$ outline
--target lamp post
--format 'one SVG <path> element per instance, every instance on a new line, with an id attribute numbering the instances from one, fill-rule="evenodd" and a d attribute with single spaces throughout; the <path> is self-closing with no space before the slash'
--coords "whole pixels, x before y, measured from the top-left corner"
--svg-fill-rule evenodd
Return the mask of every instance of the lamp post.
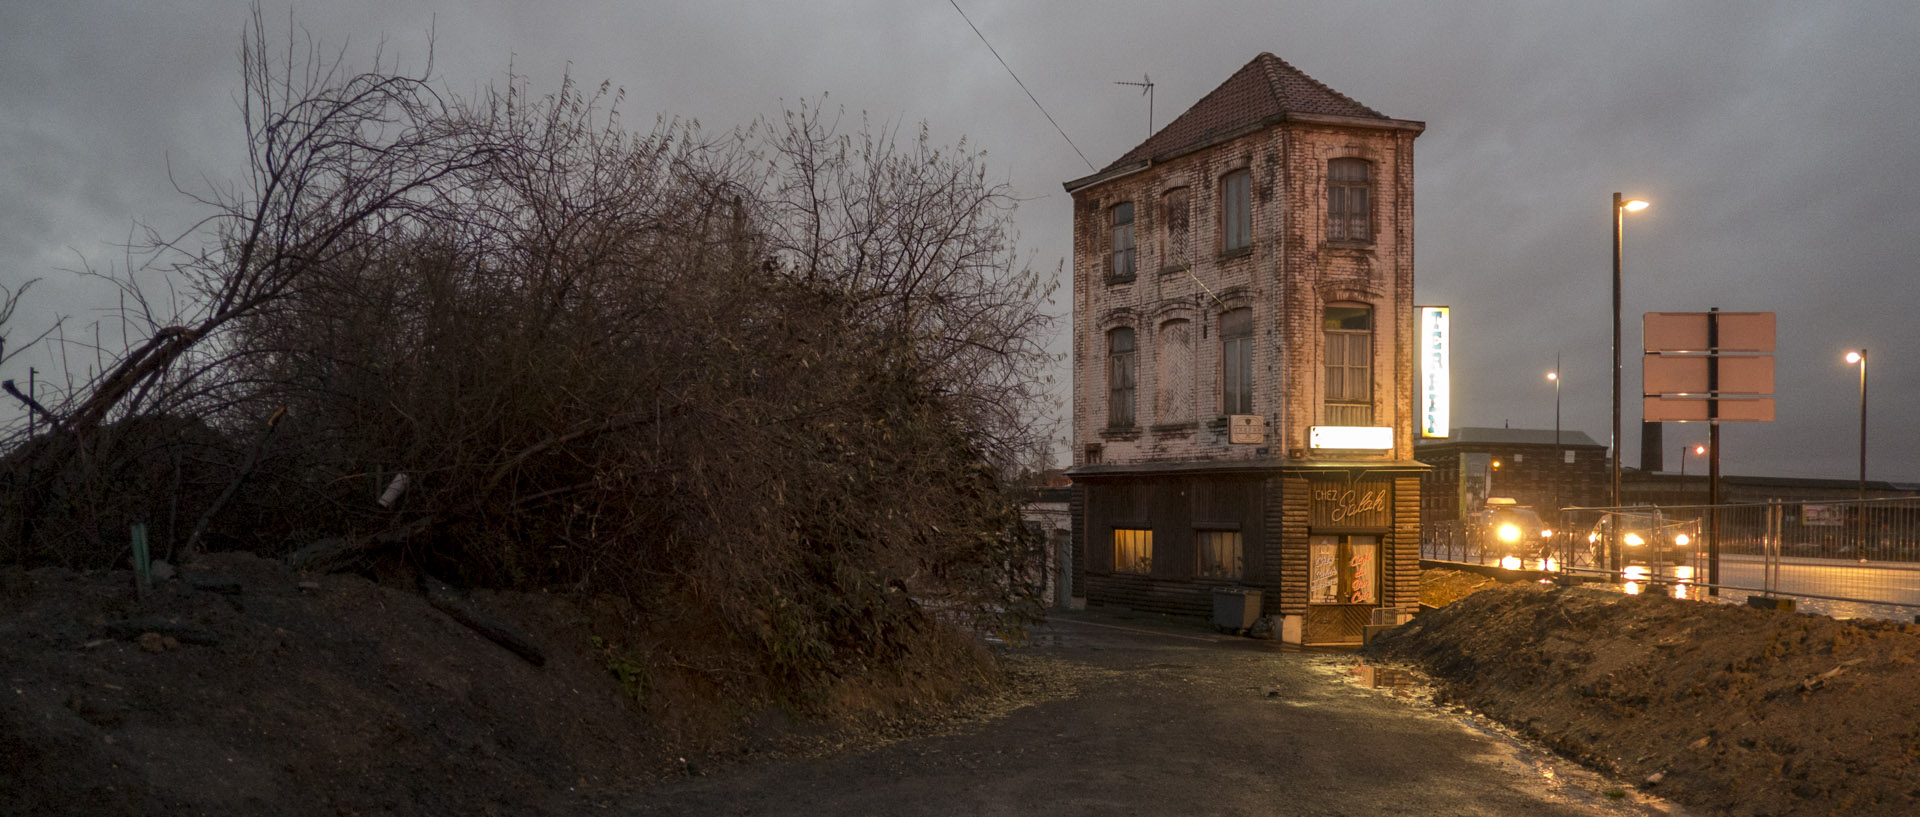
<path id="1" fill-rule="evenodd" d="M 1621 401 L 1621 268 L 1623 219 L 1626 212 L 1636 212 L 1647 208 L 1650 204 L 1642 199 L 1624 200 L 1621 193 L 1615 192 L 1613 196 L 1612 341 L 1612 420 L 1610 446 L 1611 460 L 1611 505 L 1616 508 L 1621 507 L 1620 472 Z M 1621 553 L 1617 542 L 1609 541 L 1609 569 L 1618 570 L 1621 565 Z"/>
<path id="2" fill-rule="evenodd" d="M 1689 452 L 1695 455 L 1702 455 L 1707 451 L 1704 445 L 1695 444 L 1690 451 L 1684 444 L 1682 450 L 1680 475 L 1684 478 L 1686 471 L 1686 457 Z"/>
<path id="3" fill-rule="evenodd" d="M 1561 393 L 1559 372 L 1560 364 L 1560 356 L 1557 351 L 1555 369 L 1547 373 L 1547 379 L 1554 383 L 1555 395 L 1555 420 L 1554 424 L 1555 458 L 1551 471 L 1553 511 L 1557 514 L 1560 506 L 1559 488 L 1561 480 L 1560 475 L 1564 466 L 1564 455 L 1562 450 L 1561 429 Z"/>
<path id="4" fill-rule="evenodd" d="M 1848 351 L 1845 356 L 1845 361 L 1849 364 L 1857 364 L 1859 369 L 1859 393 L 1860 413 L 1859 436 L 1858 498 L 1865 500 L 1867 400 L 1866 348 L 1855 351 Z"/>

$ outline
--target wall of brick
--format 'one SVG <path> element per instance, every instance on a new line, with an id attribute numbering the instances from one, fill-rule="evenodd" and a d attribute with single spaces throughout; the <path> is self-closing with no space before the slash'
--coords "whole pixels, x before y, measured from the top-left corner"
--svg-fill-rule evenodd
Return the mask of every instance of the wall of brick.
<path id="1" fill-rule="evenodd" d="M 1244 459 L 1308 452 L 1308 426 L 1322 423 L 1322 309 L 1330 302 L 1359 302 L 1374 307 L 1373 394 L 1375 424 L 1395 426 L 1395 450 L 1357 456 L 1402 461 L 1412 459 L 1414 374 L 1412 368 L 1412 131 L 1288 122 L 1075 191 L 1073 287 L 1074 465 Z M 1220 314 L 1243 306 L 1254 310 L 1254 410 L 1268 423 L 1266 445 L 1229 445 L 1221 401 Z M 1327 242 L 1326 162 L 1347 156 L 1371 162 L 1372 242 Z M 1135 425 L 1124 429 L 1108 428 L 1107 332 L 1122 325 L 1136 330 Z M 1223 177 L 1244 168 L 1252 176 L 1252 245 L 1247 251 L 1221 253 Z M 1111 207 L 1124 201 L 1135 204 L 1136 274 L 1128 282 L 1111 279 Z M 1167 210 L 1169 200 L 1186 202 L 1185 240 Z M 1175 399 L 1179 389 L 1191 393 L 1191 403 Z"/>

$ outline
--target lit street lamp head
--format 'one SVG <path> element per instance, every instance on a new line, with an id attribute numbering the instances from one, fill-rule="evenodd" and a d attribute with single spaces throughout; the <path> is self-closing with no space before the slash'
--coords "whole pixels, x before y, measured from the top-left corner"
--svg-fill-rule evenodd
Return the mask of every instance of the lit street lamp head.
<path id="1" fill-rule="evenodd" d="M 1620 207 L 1629 212 L 1637 212 L 1645 209 L 1649 207 L 1650 203 L 1644 200 L 1635 199 L 1624 202 Z"/>
<path id="2" fill-rule="evenodd" d="M 1863 360 L 1865 356 L 1863 351 L 1848 350 L 1845 356 L 1845 362 L 1851 365 L 1859 363 Z"/>

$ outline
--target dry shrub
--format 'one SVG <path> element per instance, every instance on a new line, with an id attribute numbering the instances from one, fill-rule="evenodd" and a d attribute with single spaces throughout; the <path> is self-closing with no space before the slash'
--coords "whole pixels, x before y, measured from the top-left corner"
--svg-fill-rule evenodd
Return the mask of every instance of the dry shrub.
<path id="1" fill-rule="evenodd" d="M 229 451 L 231 502 L 194 498 L 206 545 L 282 553 L 323 536 L 390 547 L 410 565 L 472 586 L 561 588 L 620 596 L 640 620 L 690 622 L 688 638 L 650 651 L 649 673 L 670 665 L 728 692 L 816 700 L 850 676 L 911 670 L 931 655 L 958 671 L 950 623 L 1013 628 L 1037 607 L 1023 576 L 1038 544 L 1021 523 L 1007 476 L 1043 443 L 1046 281 L 1016 258 L 1008 231 L 1012 202 L 1005 187 L 988 182 L 980 156 L 870 130 L 844 135 L 814 106 L 716 138 L 689 124 L 664 122 L 638 135 L 620 125 L 617 94 L 573 86 L 533 99 L 519 83 L 470 103 L 445 98 L 419 78 L 270 65 L 257 27 L 245 56 L 252 186 L 204 198 L 213 210 L 200 244 L 163 243 L 169 272 L 201 296 L 187 312 L 154 323 L 153 337 L 64 404 L 58 438 L 88 441 L 117 419 L 198 416 Z M 73 537 L 43 529 L 37 549 L 70 550 Z M 393 506 L 373 501 L 401 474 L 409 485 Z"/>

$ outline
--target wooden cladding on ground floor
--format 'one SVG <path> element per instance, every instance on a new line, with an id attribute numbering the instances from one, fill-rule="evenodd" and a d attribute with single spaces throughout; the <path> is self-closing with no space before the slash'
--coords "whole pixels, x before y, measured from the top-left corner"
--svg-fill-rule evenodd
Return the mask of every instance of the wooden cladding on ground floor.
<path id="1" fill-rule="evenodd" d="M 1313 542 L 1364 543 L 1339 552 L 1366 554 L 1364 574 L 1354 579 L 1351 565 L 1342 564 L 1341 593 L 1363 593 L 1373 606 L 1409 607 L 1418 604 L 1419 482 L 1418 472 L 1325 470 L 1276 471 L 1245 474 L 1105 476 L 1080 482 L 1075 512 L 1076 575 L 1089 603 L 1165 614 L 1203 616 L 1211 612 L 1215 588 L 1260 589 L 1262 615 L 1304 614 L 1327 566 L 1313 565 Z"/>

